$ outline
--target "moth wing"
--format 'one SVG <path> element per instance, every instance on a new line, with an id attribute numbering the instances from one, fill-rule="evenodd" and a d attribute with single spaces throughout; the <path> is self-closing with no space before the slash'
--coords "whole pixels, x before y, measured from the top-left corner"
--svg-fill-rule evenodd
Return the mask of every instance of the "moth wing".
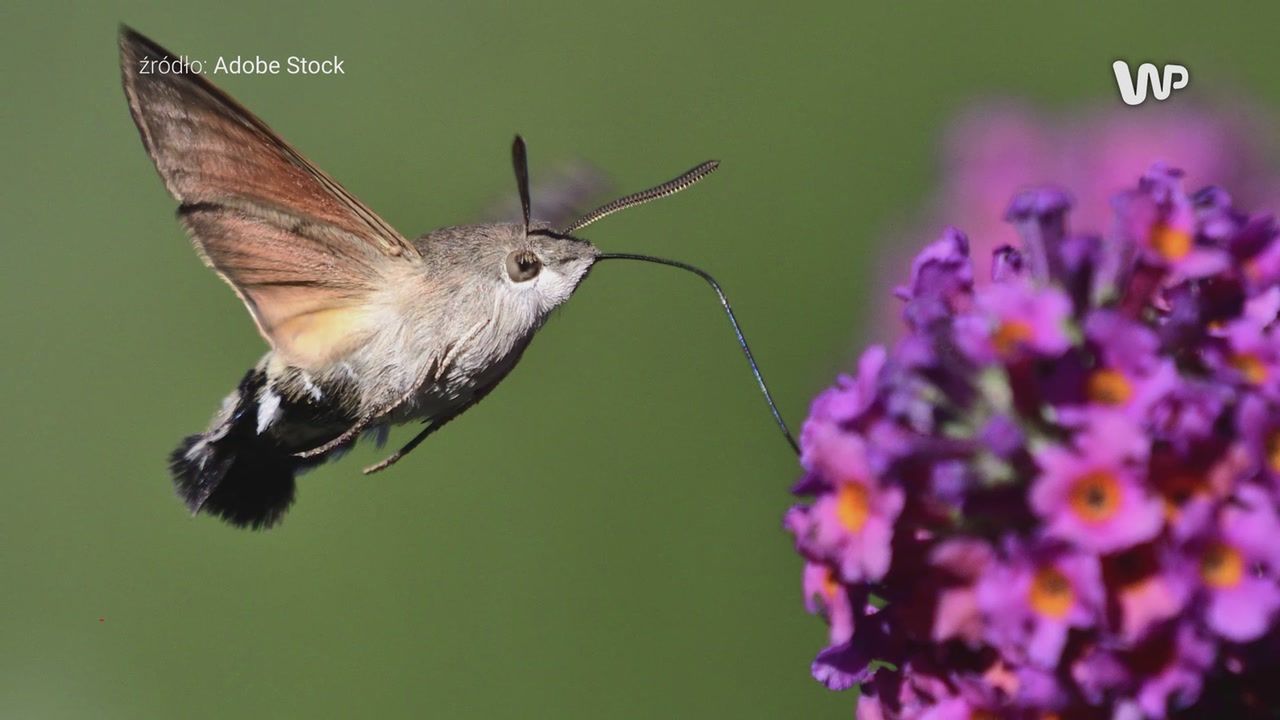
<path id="1" fill-rule="evenodd" d="M 416 248 L 382 219 L 284 141 L 262 121 L 200 75 L 188 72 L 160 72 L 146 60 L 178 62 L 173 54 L 129 28 L 121 28 L 120 43 L 123 83 L 132 115 L 147 150 L 167 188 L 180 203 L 179 215 L 203 260 L 233 287 L 249 309 L 262 335 L 288 364 L 314 369 L 340 358 L 362 340 L 363 310 L 370 294 L 385 283 L 393 266 L 419 258 Z"/>

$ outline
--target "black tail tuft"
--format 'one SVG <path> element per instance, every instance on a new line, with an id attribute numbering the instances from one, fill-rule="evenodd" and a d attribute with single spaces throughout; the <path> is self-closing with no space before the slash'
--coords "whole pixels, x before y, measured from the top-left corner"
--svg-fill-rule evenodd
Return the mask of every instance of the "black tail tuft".
<path id="1" fill-rule="evenodd" d="M 295 497 L 295 473 L 303 464 L 268 436 L 256 433 L 257 393 L 266 379 L 260 371 L 252 370 L 245 376 L 236 392 L 227 398 L 208 431 L 185 438 L 169 457 L 176 491 L 193 513 L 206 512 L 236 526 L 257 529 L 271 528 L 281 520 Z"/>

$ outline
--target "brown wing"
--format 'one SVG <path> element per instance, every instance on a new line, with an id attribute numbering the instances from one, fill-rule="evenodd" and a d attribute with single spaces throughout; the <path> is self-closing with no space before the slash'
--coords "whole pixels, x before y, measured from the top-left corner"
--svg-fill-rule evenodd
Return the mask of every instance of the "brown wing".
<path id="1" fill-rule="evenodd" d="M 180 202 L 179 214 L 204 261 L 229 282 L 248 307 L 262 334 L 289 364 L 316 369 L 347 352 L 360 340 L 362 313 L 368 297 L 383 281 L 389 265 L 419 257 L 414 246 L 330 177 L 310 163 L 254 115 L 198 74 L 183 72 L 160 73 L 148 60 L 177 59 L 173 54 L 129 28 L 121 28 L 120 43 L 124 90 L 145 146 L 170 193 Z"/>

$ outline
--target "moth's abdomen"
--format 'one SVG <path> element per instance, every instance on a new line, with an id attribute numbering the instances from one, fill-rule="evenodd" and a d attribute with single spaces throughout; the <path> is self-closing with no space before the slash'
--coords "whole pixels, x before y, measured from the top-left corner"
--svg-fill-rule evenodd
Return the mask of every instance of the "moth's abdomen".
<path id="1" fill-rule="evenodd" d="M 295 498 L 295 476 L 299 470 L 320 463 L 324 459 L 300 460 L 293 455 L 294 449 L 284 446 L 274 433 L 262 432 L 260 400 L 267 377 L 261 369 L 254 369 L 247 373 L 236 390 L 226 398 L 207 431 L 185 438 L 170 456 L 170 463 L 176 490 L 192 513 L 210 513 L 237 527 L 269 528 L 281 520 Z"/>

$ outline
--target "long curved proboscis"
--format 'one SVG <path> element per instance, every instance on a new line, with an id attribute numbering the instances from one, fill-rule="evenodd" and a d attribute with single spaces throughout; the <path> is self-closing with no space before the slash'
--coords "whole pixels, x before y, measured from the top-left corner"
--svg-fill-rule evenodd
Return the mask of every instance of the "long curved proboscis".
<path id="1" fill-rule="evenodd" d="M 598 260 L 618 259 L 642 261 L 674 267 L 694 273 L 707 282 L 715 292 L 733 328 L 734 333 L 776 423 L 793 450 L 799 455 L 799 446 L 779 411 L 739 325 L 729 302 L 719 283 L 707 272 L 695 266 L 679 261 L 652 256 L 628 253 L 603 253 L 598 256 Z"/>

